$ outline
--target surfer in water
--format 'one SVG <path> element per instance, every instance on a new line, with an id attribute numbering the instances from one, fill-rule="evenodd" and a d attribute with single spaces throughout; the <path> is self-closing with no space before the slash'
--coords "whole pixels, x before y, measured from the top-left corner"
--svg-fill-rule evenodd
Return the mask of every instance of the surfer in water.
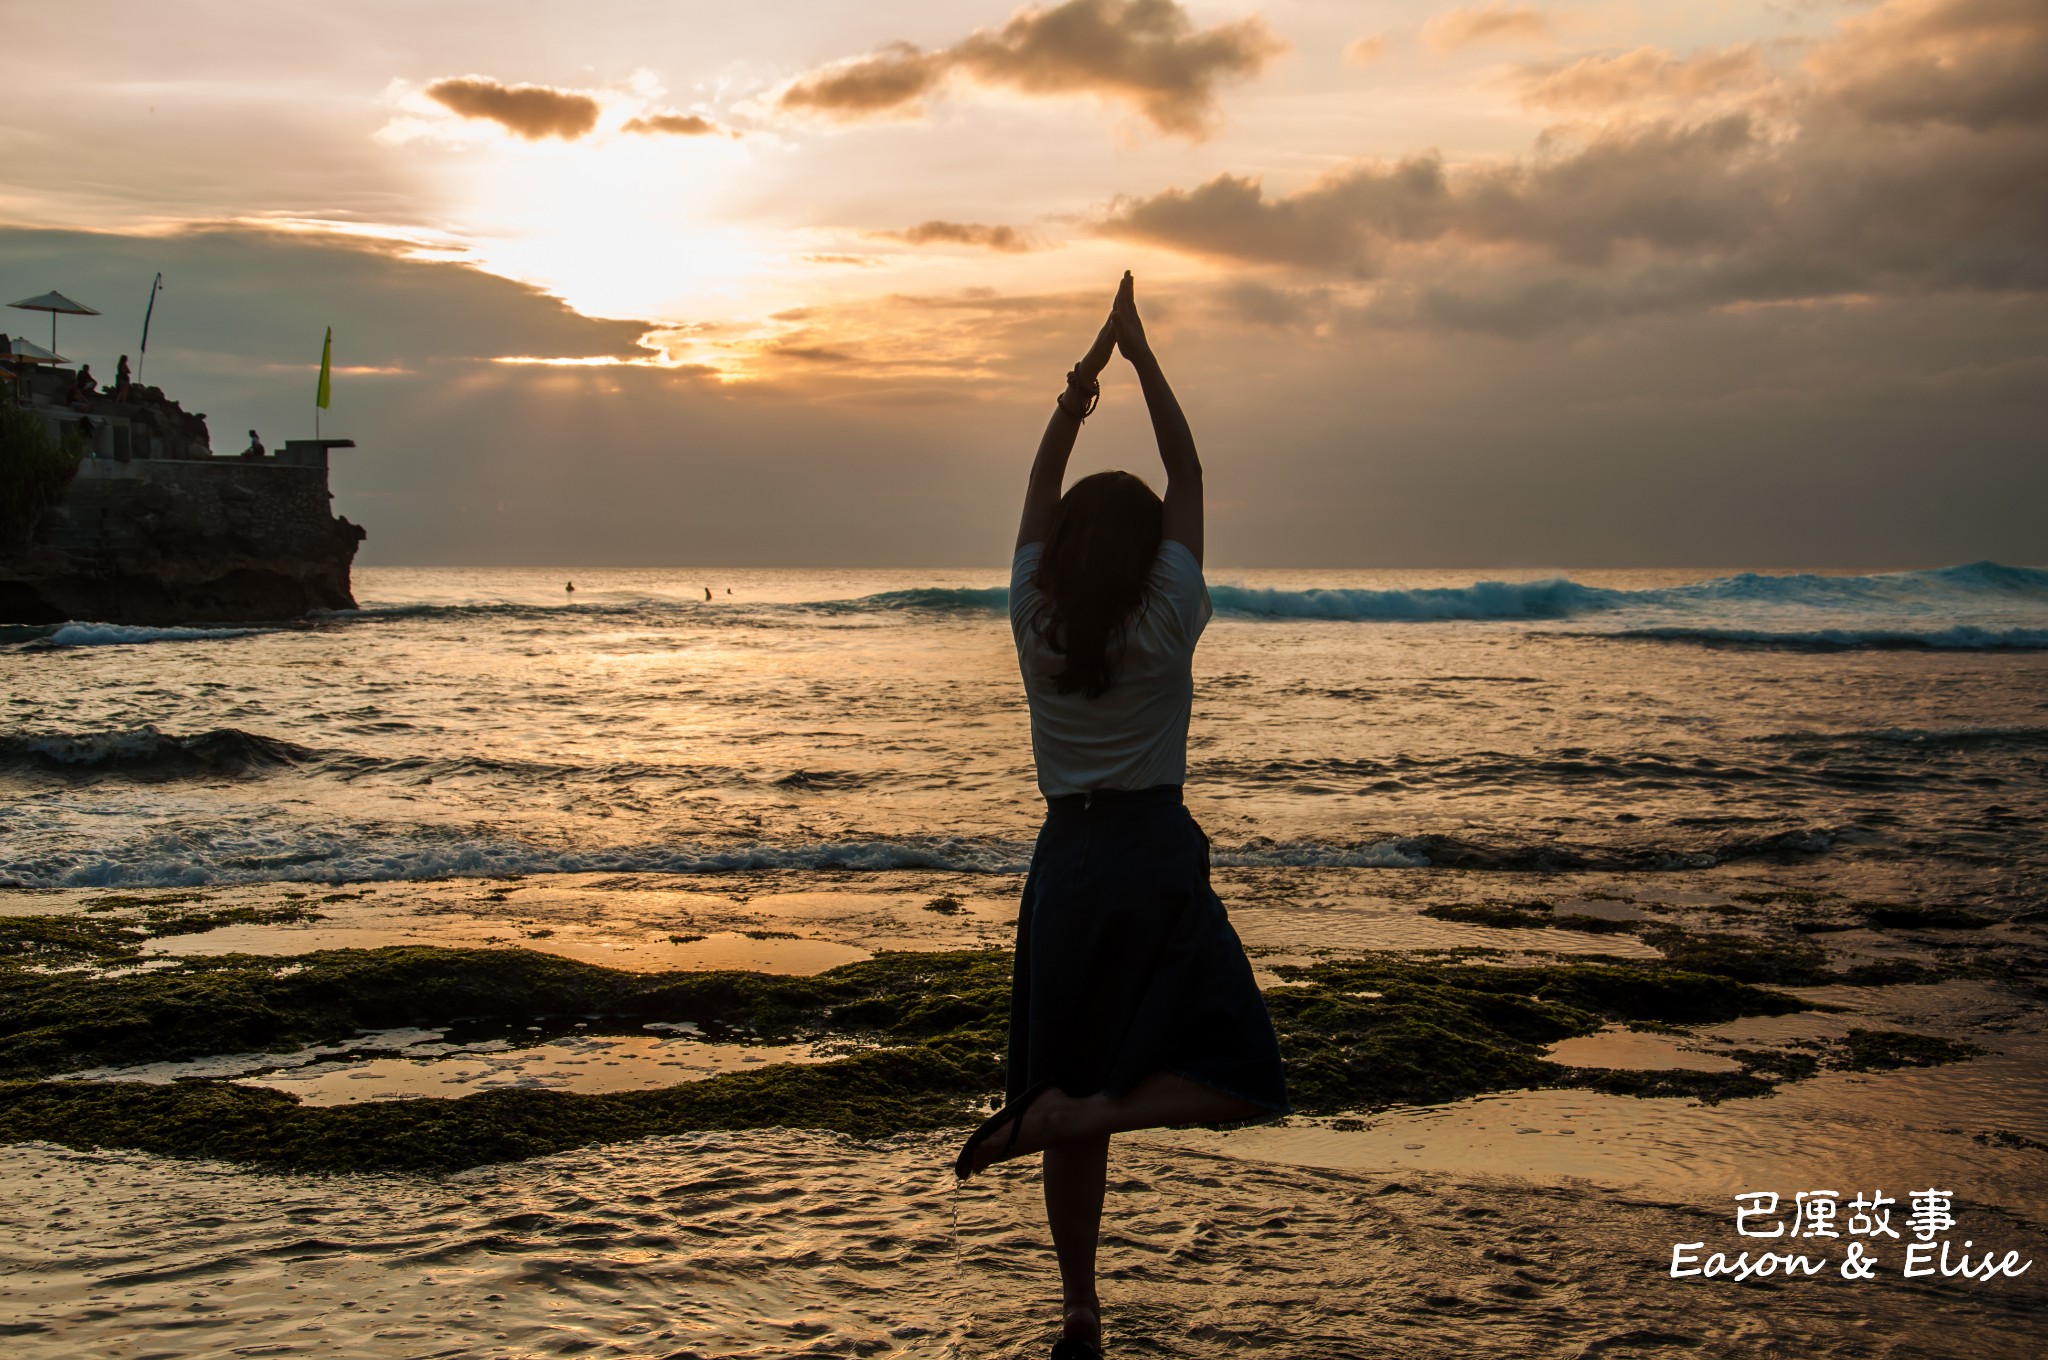
<path id="1" fill-rule="evenodd" d="M 1208 877 L 1208 840 L 1182 802 L 1194 648 L 1212 612 L 1203 578 L 1203 478 L 1190 427 L 1144 334 L 1127 272 L 1103 328 L 1059 395 L 1031 468 L 1012 568 L 1009 610 L 1029 711 L 1037 783 L 1048 804 L 1019 906 L 1009 1026 L 1005 1105 L 961 1147 L 954 1171 L 963 1178 L 1005 1158 L 1041 1153 L 1047 1218 L 1063 1284 L 1063 1319 L 1053 1360 L 1096 1360 L 1103 1341 L 1094 1267 L 1111 1135 L 1151 1127 L 1264 1120 L 1290 1111 L 1277 1039 L 1244 950 Z M 1113 349 L 1131 363 L 1143 390 L 1167 480 L 1164 500 L 1129 472 L 1094 473 L 1061 492 L 1066 465 Z"/>

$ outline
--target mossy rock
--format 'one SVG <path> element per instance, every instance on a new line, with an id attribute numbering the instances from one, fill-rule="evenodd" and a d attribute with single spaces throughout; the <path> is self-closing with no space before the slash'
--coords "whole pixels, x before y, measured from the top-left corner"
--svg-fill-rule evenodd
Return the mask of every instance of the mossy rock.
<path id="1" fill-rule="evenodd" d="M 454 949 L 426 946 L 331 950 L 290 957 L 235 955 L 195 958 L 129 976 L 0 968 L 0 1077 L 30 1076 L 85 1066 L 173 1060 L 224 1053 L 277 1051 L 346 1039 L 362 1030 L 466 1023 L 558 1030 L 579 1019 L 594 1032 L 636 1032 L 648 1021 L 695 1021 L 712 1037 L 741 1033 L 767 1041 L 861 1032 L 896 1043 L 969 1031 L 999 1038 L 1008 1013 L 1009 955 L 995 950 L 884 954 L 809 977 L 731 971 L 632 973 L 523 949 Z"/>
<path id="2" fill-rule="evenodd" d="M 1690 971 L 1759 984 L 1819 985 L 1842 980 L 1829 969 L 1826 953 L 1802 938 L 1783 939 L 1721 932 L 1693 932 L 1665 923 L 1650 923 L 1639 932 L 1640 937 L 1661 952 L 1672 965 Z"/>
<path id="3" fill-rule="evenodd" d="M 1860 903 L 1854 908 L 1866 923 L 1880 929 L 1952 930 L 1980 930 L 2000 923 L 1994 918 L 1952 906 L 1934 906 L 1930 907 L 1880 903 Z"/>
<path id="4" fill-rule="evenodd" d="M 1852 1071 L 1875 1071 L 1937 1066 L 1965 1060 L 1983 1054 L 1986 1050 L 1972 1043 L 1910 1032 L 1856 1028 L 1848 1031 L 1837 1044 L 1827 1063 L 1832 1069 Z"/>
<path id="5" fill-rule="evenodd" d="M 290 1048 L 398 1026 L 498 1025 L 508 1030 L 635 1032 L 651 1022 L 694 1021 L 705 1034 L 769 1042 L 859 1038 L 862 1050 L 827 1063 L 779 1064 L 657 1090 L 591 1095 L 529 1089 L 310 1108 L 281 1093 L 214 1080 L 158 1084 L 23 1080 L 0 1084 L 0 1140 L 46 1139 L 74 1146 L 116 1146 L 301 1169 L 437 1171 L 688 1129 L 794 1126 L 865 1136 L 969 1123 L 1003 1082 L 1011 955 L 997 950 L 889 953 L 806 977 L 730 972 L 634 974 L 525 950 L 399 946 L 278 958 L 201 957 L 126 976 L 0 967 L 0 1074 L 27 1078 L 84 1066 Z M 1312 1114 L 1441 1102 L 1489 1091 L 1569 1083 L 1613 1089 L 1623 1078 L 1562 1068 L 1544 1059 L 1546 1044 L 1617 1021 L 1692 1024 L 1803 1009 L 1799 1000 L 1728 979 L 1657 964 L 1575 962 L 1544 967 L 1379 955 L 1278 969 L 1292 984 L 1266 993 L 1297 1110 Z M 1713 1091 L 1754 1094 L 1769 1084 L 1726 1080 Z M 1640 1090 L 1673 1093 L 1668 1078 Z"/>

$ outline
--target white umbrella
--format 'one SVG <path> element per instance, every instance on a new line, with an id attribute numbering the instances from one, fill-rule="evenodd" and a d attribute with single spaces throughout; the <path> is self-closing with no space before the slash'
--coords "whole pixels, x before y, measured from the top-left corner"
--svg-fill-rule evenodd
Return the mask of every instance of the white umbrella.
<path id="1" fill-rule="evenodd" d="M 26 363 L 61 364 L 71 362 L 53 351 L 37 345 L 23 337 L 15 337 L 11 342 L 13 359 Z"/>
<path id="2" fill-rule="evenodd" d="M 51 351 L 56 349 L 56 318 L 59 313 L 79 315 L 100 315 L 97 310 L 79 303 L 53 290 L 42 295 L 8 304 L 11 308 L 48 311 L 52 318 L 52 334 Z"/>

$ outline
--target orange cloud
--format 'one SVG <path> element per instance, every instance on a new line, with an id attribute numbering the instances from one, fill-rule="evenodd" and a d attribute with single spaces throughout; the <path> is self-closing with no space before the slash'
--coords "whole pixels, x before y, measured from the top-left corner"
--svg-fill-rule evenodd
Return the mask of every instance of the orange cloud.
<path id="1" fill-rule="evenodd" d="M 1369 35 L 1355 40 L 1346 46 L 1343 53 L 1346 63 L 1357 66 L 1369 65 L 1384 56 L 1388 48 L 1388 39 L 1383 35 Z"/>
<path id="2" fill-rule="evenodd" d="M 1257 74 L 1285 46 L 1260 19 L 1250 18 L 1199 30 L 1176 0 L 1067 0 L 1051 9 L 1022 9 L 998 29 L 979 29 L 954 46 L 930 52 L 902 42 L 865 57 L 798 78 L 781 93 L 777 104 L 784 109 L 822 113 L 843 120 L 916 115 L 923 100 L 956 74 L 976 82 L 1037 95 L 1089 94 L 1130 104 L 1160 132 L 1199 139 L 1214 124 L 1217 85 Z"/>
<path id="3" fill-rule="evenodd" d="M 1486 5 L 1448 11 L 1431 19 L 1423 28 L 1423 40 L 1438 52 L 1448 52 L 1479 43 L 1506 41 L 1547 41 L 1554 35 L 1549 17 L 1528 5 L 1508 5 L 1500 0 Z"/>
<path id="4" fill-rule="evenodd" d="M 716 123 L 699 115 L 665 113 L 634 117 L 621 125 L 621 131 L 629 133 L 699 136 L 729 131 Z M 730 132 L 731 136 L 740 136 L 738 132 Z"/>
<path id="5" fill-rule="evenodd" d="M 1301 295 L 1239 288 L 1229 305 L 1260 324 L 1394 324 L 1519 336 L 1626 316 L 1954 295 L 2048 298 L 2048 199 L 2022 188 L 2048 182 L 2048 55 L 2048 12 L 2009 0 L 1892 0 L 1811 49 L 1803 75 L 1769 72 L 1753 49 L 1733 48 L 1680 61 L 1653 49 L 1558 67 L 1538 80 L 1545 102 L 1622 108 L 1622 116 L 1569 133 L 1547 133 L 1530 156 L 1447 166 L 1436 153 L 1356 163 L 1289 192 L 1270 194 L 1257 180 L 1223 173 L 1195 186 L 1115 201 L 1098 230 L 1238 266 L 1263 264 L 1347 291 Z M 1769 89 L 1768 116 L 1751 109 L 1649 119 L 1624 106 L 1637 98 L 1738 90 L 1748 81 Z"/>
<path id="6" fill-rule="evenodd" d="M 918 112 L 917 101 L 944 80 L 949 64 L 947 53 L 928 53 L 909 43 L 894 43 L 876 53 L 797 80 L 784 90 L 777 102 L 784 109 L 821 112 L 847 121 L 890 113 Z"/>
<path id="7" fill-rule="evenodd" d="M 553 135 L 570 141 L 594 130 L 600 111 L 597 101 L 588 95 L 535 84 L 506 85 L 482 76 L 438 80 L 425 88 L 424 94 L 465 118 L 489 120 L 526 139 L 536 140 Z"/>
<path id="8" fill-rule="evenodd" d="M 1529 68 L 1522 74 L 1527 83 L 1521 96 L 1525 104 L 1550 108 L 1602 108 L 1654 99 L 1693 100 L 1765 84 L 1774 77 L 1757 44 L 1745 44 L 1680 59 L 1650 45 L 1613 56 L 1589 56 L 1569 63 Z"/>
<path id="9" fill-rule="evenodd" d="M 2038 0 L 1898 0 L 1844 23 L 1842 37 L 1814 51 L 1806 67 L 1843 104 L 1872 121 L 1904 124 L 1945 123 L 1983 130 L 2002 124 L 2037 124 L 2048 120 L 2048 8 Z"/>
<path id="10" fill-rule="evenodd" d="M 913 245 L 940 243 L 971 245 L 998 252 L 1023 252 L 1032 249 L 1031 243 L 1011 226 L 962 223 L 940 220 L 930 220 L 891 236 Z"/>
<path id="11" fill-rule="evenodd" d="M 1452 198 L 1441 160 L 1432 155 L 1411 158 L 1392 166 L 1364 165 L 1332 175 L 1295 194 L 1267 198 L 1257 180 L 1222 173 L 1190 191 L 1170 189 L 1148 198 L 1119 200 L 1102 228 L 1110 235 L 1144 241 L 1218 259 L 1289 265 L 1366 276 L 1376 272 L 1383 245 L 1390 240 L 1425 240 L 1441 234 L 1448 226 Z"/>

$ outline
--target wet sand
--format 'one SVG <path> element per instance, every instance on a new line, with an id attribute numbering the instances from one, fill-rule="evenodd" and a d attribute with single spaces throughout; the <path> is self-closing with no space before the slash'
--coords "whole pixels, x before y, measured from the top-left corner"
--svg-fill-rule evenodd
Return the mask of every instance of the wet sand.
<path id="1" fill-rule="evenodd" d="M 1983 1055 L 1943 1066 L 1819 1074 L 1719 1105 L 1552 1088 L 1238 1130 L 1158 1130 L 1116 1140 L 1101 1265 L 1111 1353 L 1214 1357 L 1251 1348 L 1299 1356 L 2019 1356 L 2037 1353 L 2048 1266 L 2048 1017 L 2032 995 L 1975 977 L 1892 986 L 1788 988 L 1831 1009 L 1656 1033 L 1618 1029 L 1564 1042 L 1557 1057 L 1578 1066 L 1713 1068 L 1731 1051 L 1829 1042 L 1860 1026 L 1967 1038 Z M 9 1356 L 698 1356 L 1034 1354 L 1049 1341 L 1057 1291 L 1032 1164 L 1012 1163 L 954 1193 L 948 1166 L 959 1131 L 865 1142 L 802 1130 L 767 1129 L 646 1139 L 440 1177 L 285 1175 L 121 1151 L 16 1145 L 0 1178 L 0 1326 Z M 148 947 L 169 957 L 410 944 L 512 944 L 626 969 L 733 967 L 801 974 L 887 949 L 1006 945 L 1015 901 L 1007 878 L 910 873 L 593 877 L 379 884 L 342 895 L 278 887 L 209 890 L 210 905 L 310 904 L 325 919 L 166 936 Z M 702 1039 L 675 1027 L 641 1036 L 551 1035 L 532 1045 L 452 1042 L 438 1031 L 378 1032 L 318 1053 L 221 1055 L 147 1074 L 103 1069 L 78 1076 L 237 1076 L 323 1103 L 462 1092 L 511 1083 L 594 1091 L 704 1078 L 746 1062 L 830 1055 Z M 1239 932 L 1269 987 L 1277 965 L 1371 950 L 1502 950 L 1485 958 L 1658 957 L 1636 936 L 1497 927 L 1421 914 L 1431 905 L 1542 894 L 1564 911 L 1560 883 L 1531 876 L 1217 871 Z M 1879 1189 L 1899 1199 L 1927 1184 L 1953 1189 L 1958 1239 L 2043 1262 L 2018 1280 L 1900 1279 L 1895 1247 L 1877 1279 L 1673 1280 L 1667 1274 L 1674 1242 L 1738 1252 L 1730 1196 L 1744 1190 Z M 1740 923 L 1736 895 L 1762 878 L 1719 875 L 1572 876 L 1571 912 Z M 1955 962 L 1957 947 L 1936 933 L 1841 930 L 1820 936 L 1834 958 Z M 2043 928 L 2022 922 L 1970 933 L 1971 949 L 2038 958 Z M 96 894 L 85 890 L 0 895 L 5 915 L 81 911 Z"/>
<path id="2" fill-rule="evenodd" d="M 801 1132 L 677 1137 L 429 1180 L 260 1176 L 222 1166 L 37 1147 L 16 1150 L 6 1207 L 4 1303 L 11 1355 L 120 1357 L 244 1355 L 762 1357 L 806 1355 L 1028 1356 L 1050 1343 L 1058 1277 L 1042 1238 L 1036 1169 L 1009 1165 L 956 1193 L 951 1187 L 949 1137 L 904 1138 L 865 1145 Z M 1141 1135 L 1115 1144 L 1100 1268 L 1111 1354 L 1209 1357 L 1252 1350 L 1299 1357 L 1630 1356 L 2016 1356 L 2035 1353 L 2044 1302 L 2040 1273 L 1983 1285 L 1829 1278 L 1706 1283 L 1665 1278 L 1671 1243 L 1732 1239 L 1722 1215 L 1599 1189 L 1413 1172 L 1340 1171 L 1162 1149 Z M 1973 1231 L 2035 1257 L 2048 1257 L 2040 1230 L 1978 1213 Z"/>

